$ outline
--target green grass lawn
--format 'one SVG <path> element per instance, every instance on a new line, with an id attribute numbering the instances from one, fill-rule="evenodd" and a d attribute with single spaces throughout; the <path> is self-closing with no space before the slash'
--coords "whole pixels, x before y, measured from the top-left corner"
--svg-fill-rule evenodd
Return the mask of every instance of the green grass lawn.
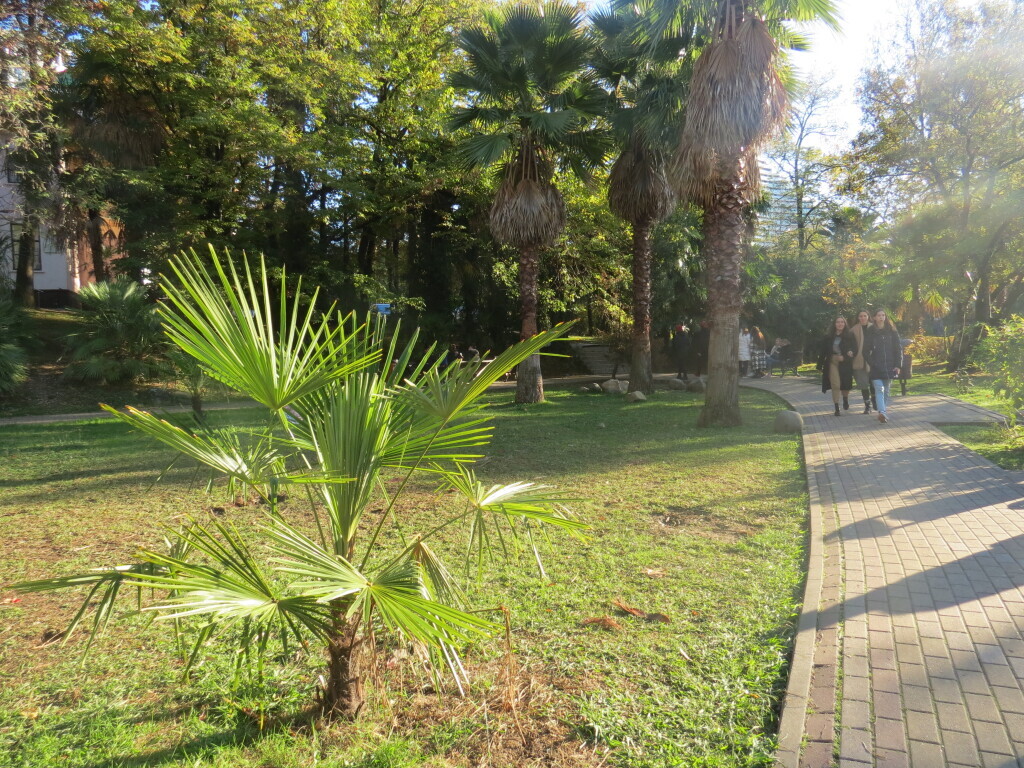
<path id="1" fill-rule="evenodd" d="M 659 390 L 648 403 L 630 405 L 616 397 L 552 391 L 548 403 L 525 408 L 512 405 L 510 393 L 491 395 L 497 435 L 480 473 L 485 480 L 536 479 L 563 488 L 579 499 L 571 507 L 593 527 L 585 542 L 554 534 L 541 577 L 531 557 L 516 554 L 487 566 L 470 594 L 478 608 L 510 608 L 511 653 L 503 635 L 463 649 L 473 686 L 461 699 L 445 677 L 436 683 L 404 645 L 381 645 L 370 678 L 386 685 L 357 724 L 310 725 L 300 717 L 315 695 L 320 658 L 281 658 L 263 680 L 231 684 L 229 644 L 213 643 L 190 680 L 185 682 L 166 626 L 126 614 L 96 643 L 87 662 L 80 666 L 81 636 L 64 645 L 52 642 L 74 612 L 79 596 L 68 593 L 18 595 L 0 589 L 0 763 L 14 767 L 227 766 L 245 768 L 457 766 L 769 766 L 802 578 L 806 494 L 798 439 L 770 433 L 773 415 L 783 404 L 768 393 L 742 390 L 745 427 L 725 431 L 693 429 L 702 396 Z M 0 427 L 0 584 L 121 562 L 142 546 L 159 547 L 161 528 L 191 516 L 243 522 L 263 514 L 259 507 L 204 493 L 205 476 L 181 465 L 155 483 L 172 454 L 111 421 L 37 427 Z M 410 497 L 402 515 L 430 516 L 437 500 L 424 489 Z M 660 617 L 643 621 L 613 607 L 615 599 Z M 438 545 L 454 557 L 465 548 L 465 540 L 454 537 Z M 257 418 L 254 411 L 214 414 L 215 419 Z"/>

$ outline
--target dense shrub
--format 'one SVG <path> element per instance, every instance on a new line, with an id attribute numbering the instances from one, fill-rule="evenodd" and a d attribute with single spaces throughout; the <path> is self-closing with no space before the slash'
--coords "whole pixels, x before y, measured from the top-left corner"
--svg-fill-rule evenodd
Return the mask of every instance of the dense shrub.
<path id="1" fill-rule="evenodd" d="M 948 361 L 951 347 L 956 337 L 917 335 L 913 340 L 913 344 L 908 351 L 913 355 L 915 362 L 922 364 L 942 364 Z"/>
<path id="2" fill-rule="evenodd" d="M 104 384 L 125 383 L 154 376 L 160 371 L 164 344 L 161 322 L 154 306 L 140 285 L 126 280 L 119 280 L 88 285 L 80 291 L 86 328 L 67 337 L 72 359 L 65 374 L 75 380 Z"/>
<path id="3" fill-rule="evenodd" d="M 24 345 L 28 335 L 27 324 L 27 317 L 23 309 L 7 296 L 0 296 L 0 395 L 8 394 L 16 389 L 27 377 L 26 353 Z"/>
<path id="4" fill-rule="evenodd" d="M 978 347 L 977 358 L 985 368 L 995 376 L 994 389 L 1007 397 L 1015 409 L 1024 408 L 1024 317 L 1014 316 L 1000 328 L 991 329 Z"/>

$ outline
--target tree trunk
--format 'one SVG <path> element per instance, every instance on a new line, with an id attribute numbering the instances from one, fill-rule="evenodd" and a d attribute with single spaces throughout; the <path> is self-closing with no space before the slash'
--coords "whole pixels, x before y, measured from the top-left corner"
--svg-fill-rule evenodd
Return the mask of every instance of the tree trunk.
<path id="1" fill-rule="evenodd" d="M 351 720 L 357 718 L 364 704 L 364 689 L 359 660 L 362 641 L 360 635 L 360 621 L 358 616 L 348 619 L 344 617 L 344 608 L 339 608 L 335 614 L 333 635 L 328 645 L 328 673 L 323 702 L 323 716 L 328 719 L 342 718 Z"/>
<path id="2" fill-rule="evenodd" d="M 107 272 L 104 259 L 102 230 L 103 220 L 98 210 L 94 209 L 88 209 L 88 222 L 86 230 L 93 270 L 93 276 L 96 283 L 103 282 L 107 279 Z"/>
<path id="3" fill-rule="evenodd" d="M 14 293 L 16 302 L 24 307 L 31 308 L 35 307 L 34 276 L 35 248 L 36 232 L 34 226 L 26 219 L 23 223 L 21 232 L 18 241 L 18 252 L 16 268 L 15 289 Z"/>
<path id="4" fill-rule="evenodd" d="M 653 392 L 653 382 L 650 339 L 651 331 L 651 305 L 652 301 L 651 280 L 651 236 L 652 222 L 633 223 L 633 247 L 632 270 L 633 292 L 633 320 L 630 374 L 630 390 L 649 394 Z"/>
<path id="5" fill-rule="evenodd" d="M 538 283 L 540 246 L 532 246 L 521 249 L 520 254 L 519 275 L 521 318 L 521 339 L 524 340 L 537 335 L 538 295 Z M 543 382 L 539 355 L 533 355 L 518 366 L 515 403 L 538 403 L 544 400 Z"/>
<path id="6" fill-rule="evenodd" d="M 979 266 L 977 294 L 975 305 L 976 314 L 975 319 L 977 323 L 990 323 L 992 318 L 991 299 L 992 286 L 991 285 L 991 264 L 987 262 Z"/>
<path id="7" fill-rule="evenodd" d="M 708 286 L 708 312 L 710 323 L 710 338 L 708 360 L 708 376 L 704 407 L 698 419 L 698 427 L 741 425 L 738 392 L 738 351 L 739 317 L 742 308 L 741 279 L 744 234 L 746 227 L 743 213 L 745 207 L 744 186 L 746 182 L 743 160 L 738 160 L 731 176 L 719 182 L 713 202 L 704 212 L 704 244 Z"/>

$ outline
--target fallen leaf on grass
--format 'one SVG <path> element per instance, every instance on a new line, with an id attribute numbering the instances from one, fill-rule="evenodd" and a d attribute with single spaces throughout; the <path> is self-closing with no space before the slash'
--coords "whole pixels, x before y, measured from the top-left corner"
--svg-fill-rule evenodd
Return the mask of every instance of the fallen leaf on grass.
<path id="1" fill-rule="evenodd" d="M 652 568 L 645 568 L 641 570 L 645 575 L 651 578 L 662 578 L 666 575 L 664 569 Z"/>
<path id="2" fill-rule="evenodd" d="M 632 606 L 617 598 L 618 599 L 613 600 L 612 605 L 627 614 L 640 618 L 645 618 L 647 614 L 643 611 Z"/>
<path id="3" fill-rule="evenodd" d="M 585 626 L 592 626 L 609 631 L 619 631 L 623 629 L 622 625 L 610 616 L 602 616 L 600 617 L 591 617 L 586 619 L 581 623 Z"/>
<path id="4" fill-rule="evenodd" d="M 16 597 L 6 598 L 0 601 L 0 603 L 7 604 L 20 603 L 23 599 Z"/>
<path id="5" fill-rule="evenodd" d="M 649 622 L 670 623 L 669 617 L 662 613 L 648 613 L 632 606 L 617 598 L 611 604 L 621 611 L 636 618 L 640 618 Z"/>
<path id="6" fill-rule="evenodd" d="M 39 708 L 34 707 L 21 711 L 22 716 L 28 719 L 37 719 L 41 713 Z"/>

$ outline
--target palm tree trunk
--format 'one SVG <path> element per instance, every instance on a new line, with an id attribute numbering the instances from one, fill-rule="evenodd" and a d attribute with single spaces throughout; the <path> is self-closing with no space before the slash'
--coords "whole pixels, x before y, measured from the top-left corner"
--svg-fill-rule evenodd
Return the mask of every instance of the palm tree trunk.
<path id="1" fill-rule="evenodd" d="M 734 172 L 719 182 L 713 202 L 704 212 L 704 243 L 708 285 L 708 311 L 711 329 L 708 360 L 708 377 L 704 407 L 698 419 L 698 427 L 741 425 L 738 394 L 738 351 L 739 317 L 742 308 L 741 279 L 744 234 L 746 229 L 743 213 L 745 205 L 743 191 L 745 180 L 743 160 L 737 160 Z"/>
<path id="2" fill-rule="evenodd" d="M 630 390 L 650 394 L 654 389 L 652 372 L 650 336 L 651 332 L 651 305 L 652 301 L 651 280 L 651 236 L 652 222 L 633 223 L 633 247 L 632 270 L 633 292 L 633 320 L 630 375 Z"/>
<path id="3" fill-rule="evenodd" d="M 537 334 L 538 296 L 538 282 L 540 246 L 530 246 L 520 249 L 519 277 L 521 312 L 521 339 L 527 339 Z M 532 355 L 518 366 L 515 403 L 538 403 L 544 400 L 543 382 L 539 355 Z"/>
<path id="4" fill-rule="evenodd" d="M 341 718 L 351 720 L 357 718 L 364 705 L 364 689 L 359 660 L 361 641 L 359 616 L 345 619 L 345 608 L 340 608 L 335 612 L 333 631 L 328 647 L 328 673 L 323 702 L 323 716 L 328 719 Z"/>
<path id="5" fill-rule="evenodd" d="M 87 213 L 88 219 L 86 231 L 93 268 L 93 276 L 96 283 L 103 282 L 108 278 L 104 259 L 102 230 L 103 220 L 98 210 L 90 208 Z"/>
<path id="6" fill-rule="evenodd" d="M 35 308 L 34 273 L 36 230 L 27 218 L 23 223 L 17 246 L 17 257 L 14 295 L 17 303 L 24 307 Z"/>

